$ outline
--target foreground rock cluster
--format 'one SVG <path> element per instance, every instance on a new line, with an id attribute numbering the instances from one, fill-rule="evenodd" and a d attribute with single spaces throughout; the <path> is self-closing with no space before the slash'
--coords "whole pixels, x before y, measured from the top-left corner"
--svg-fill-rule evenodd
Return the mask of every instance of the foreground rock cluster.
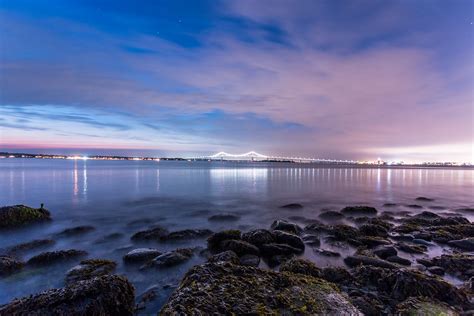
<path id="1" fill-rule="evenodd" d="M 134 233 L 130 238 L 133 243 L 156 243 L 156 247 L 131 247 L 123 256 L 123 264 L 142 273 L 153 273 L 158 269 L 167 269 L 184 264 L 195 256 L 206 263 L 191 267 L 159 313 L 166 315 L 256 314 L 261 315 L 312 315 L 316 314 L 371 315 L 422 315 L 472 313 L 474 309 L 474 225 L 460 214 L 466 210 L 443 215 L 421 210 L 415 215 L 392 212 L 381 213 L 372 206 L 346 207 L 339 211 L 327 210 L 321 213 L 318 219 L 309 219 L 296 215 L 286 219 L 275 220 L 269 228 L 244 231 L 233 229 L 214 232 L 207 229 L 188 229 L 171 232 L 158 225 Z M 56 242 L 51 239 L 40 239 L 14 246 L 0 251 L 0 278 L 31 268 L 37 268 L 70 262 L 78 263 L 63 275 L 65 287 L 45 291 L 33 296 L 17 299 L 0 307 L 0 315 L 31 314 L 44 315 L 131 315 L 156 296 L 155 292 L 145 293 L 137 306 L 134 287 L 125 277 L 114 274 L 118 263 L 107 259 L 87 259 L 88 253 L 79 249 L 67 249 L 42 252 L 23 261 L 23 254 L 31 250 L 51 246 Z M 0 208 L 0 218 L 5 220 L 3 228 L 10 229 L 50 219 L 50 213 L 43 208 L 35 209 L 24 206 L 13 206 Z M 196 239 L 206 240 L 206 247 L 178 248 L 162 251 L 159 244 Z M 89 233 L 96 228 L 89 226 L 76 226 L 55 234 L 54 238 L 66 238 Z M 324 266 L 301 257 L 308 250 L 318 257 L 334 258 L 344 265 Z M 444 253 L 429 257 L 429 250 L 436 245 L 442 245 Z M 209 220 L 235 221 L 229 214 L 221 214 Z M 446 274 L 465 283 L 456 286 L 443 279 Z M 283 206 L 286 210 L 298 211 L 304 206 L 295 203 Z M 345 255 L 333 249 L 346 249 Z M 419 197 L 416 201 L 425 202 L 427 198 Z"/>

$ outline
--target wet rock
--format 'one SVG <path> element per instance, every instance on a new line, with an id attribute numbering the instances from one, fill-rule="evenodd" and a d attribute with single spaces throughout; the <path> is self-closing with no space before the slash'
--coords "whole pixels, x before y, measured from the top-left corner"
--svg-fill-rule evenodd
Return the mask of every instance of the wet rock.
<path id="1" fill-rule="evenodd" d="M 432 235 L 427 232 L 418 232 L 413 234 L 414 239 L 422 239 L 427 241 L 431 241 L 432 240 L 431 236 Z"/>
<path id="2" fill-rule="evenodd" d="M 147 230 L 140 231 L 134 234 L 131 238 L 133 240 L 158 240 L 162 237 L 167 235 L 168 234 L 168 230 L 162 227 L 158 226 L 155 227 Z"/>
<path id="3" fill-rule="evenodd" d="M 406 266 L 410 266 L 411 265 L 411 261 L 407 259 L 400 257 L 397 255 L 392 255 L 394 256 L 390 256 L 386 258 L 385 259 L 385 260 L 390 262 L 395 263 Z"/>
<path id="4" fill-rule="evenodd" d="M 409 234 L 389 234 L 389 237 L 394 240 L 399 241 L 406 241 L 411 242 L 414 238 L 414 236 Z"/>
<path id="5" fill-rule="evenodd" d="M 435 265 L 432 263 L 430 259 L 419 258 L 415 260 L 420 264 L 425 265 L 423 266 L 430 267 Z"/>
<path id="6" fill-rule="evenodd" d="M 360 234 L 364 236 L 388 237 L 388 232 L 386 228 L 380 225 L 370 224 L 363 224 L 359 229 Z"/>
<path id="7" fill-rule="evenodd" d="M 431 235 L 433 241 L 440 243 L 446 243 L 452 240 L 459 240 L 465 238 L 474 237 L 474 224 L 462 224 L 448 225 L 433 227 L 428 227 L 428 231 Z"/>
<path id="8" fill-rule="evenodd" d="M 23 243 L 10 247 L 5 252 L 11 255 L 14 255 L 31 250 L 35 249 L 42 248 L 52 245 L 56 242 L 55 241 L 50 239 L 41 239 L 39 240 L 34 240 L 29 242 Z"/>
<path id="9" fill-rule="evenodd" d="M 427 250 L 426 246 L 421 245 L 417 245 L 405 243 L 401 242 L 401 243 L 396 244 L 396 248 L 407 253 L 416 254 L 422 254 L 426 252 Z"/>
<path id="10" fill-rule="evenodd" d="M 313 252 L 314 252 L 319 255 L 327 257 L 340 257 L 341 255 L 340 253 L 333 251 L 325 249 L 313 248 Z"/>
<path id="11" fill-rule="evenodd" d="M 208 218 L 209 221 L 238 221 L 240 218 L 240 216 L 235 214 L 229 213 L 220 213 L 222 214 L 217 214 L 213 215 Z"/>
<path id="12" fill-rule="evenodd" d="M 428 267 L 427 270 L 429 272 L 436 275 L 440 275 L 441 276 L 445 274 L 445 272 L 443 268 L 438 266 L 430 266 L 432 267 Z"/>
<path id="13" fill-rule="evenodd" d="M 184 230 L 176 231 L 162 236 L 161 235 L 160 240 L 164 241 L 181 240 L 192 239 L 201 238 L 209 236 L 214 233 L 211 230 L 207 229 L 186 229 Z"/>
<path id="14" fill-rule="evenodd" d="M 151 302 L 156 300 L 160 291 L 160 286 L 156 285 L 154 285 L 146 290 L 146 291 L 137 297 L 138 302 L 135 308 L 136 311 L 141 310 L 143 310 L 147 308 L 147 304 Z"/>
<path id="15" fill-rule="evenodd" d="M 330 228 L 326 225 L 318 221 L 316 221 L 312 223 L 305 226 L 304 230 L 305 232 L 314 233 L 318 233 L 327 232 L 329 229 Z"/>
<path id="16" fill-rule="evenodd" d="M 161 315 L 205 315 L 234 314 L 238 315 L 249 314 L 301 314 L 359 314 L 358 310 L 343 296 L 335 286 L 323 280 L 309 276 L 285 272 L 279 273 L 255 268 L 229 264 L 206 264 L 192 268 L 186 275 L 178 288 L 171 296 L 161 311 Z"/>
<path id="17" fill-rule="evenodd" d="M 421 196 L 419 197 L 418 197 L 414 200 L 419 201 L 425 201 L 427 202 L 434 201 L 434 199 Z"/>
<path id="18" fill-rule="evenodd" d="M 23 262 L 20 261 L 12 257 L 8 256 L 2 256 L 4 255 L 0 256 L 0 277 L 8 275 L 13 273 L 22 269 L 24 265 Z"/>
<path id="19" fill-rule="evenodd" d="M 396 315 L 411 315 L 415 316 L 436 315 L 456 316 L 458 313 L 456 310 L 441 302 L 427 298 L 418 297 L 410 298 L 396 306 Z"/>
<path id="20" fill-rule="evenodd" d="M 284 231 L 298 235 L 302 233 L 303 229 L 298 225 L 284 220 L 276 220 L 272 223 L 271 228 L 273 230 L 277 230 Z"/>
<path id="21" fill-rule="evenodd" d="M 43 265 L 54 264 L 58 262 L 66 261 L 76 259 L 79 257 L 86 256 L 88 252 L 80 250 L 70 249 L 68 250 L 63 250 L 48 252 L 44 252 L 38 255 L 33 257 L 27 261 L 27 265 Z"/>
<path id="22" fill-rule="evenodd" d="M 391 245 L 391 242 L 388 240 L 381 237 L 367 236 L 363 237 L 359 237 L 357 240 L 360 244 L 364 245 L 370 248 L 372 248 L 383 245 Z"/>
<path id="23" fill-rule="evenodd" d="M 387 214 L 383 214 L 381 217 L 377 218 L 376 217 L 368 218 L 366 224 L 378 225 L 386 229 L 387 230 L 391 229 L 394 225 L 381 218 L 382 217 L 387 218 Z M 392 220 L 393 220 L 393 218 L 389 219 Z"/>
<path id="24" fill-rule="evenodd" d="M 304 250 L 305 246 L 303 241 L 299 236 L 283 231 L 278 230 L 274 230 L 273 233 L 276 243 L 285 244 L 287 244 L 302 251 Z"/>
<path id="25" fill-rule="evenodd" d="M 349 256 L 344 259 L 344 263 L 350 267 L 355 267 L 361 265 L 367 265 L 384 268 L 393 269 L 397 267 L 393 264 L 377 258 L 365 256 L 356 255 L 354 256 Z"/>
<path id="26" fill-rule="evenodd" d="M 359 215 L 376 215 L 378 211 L 374 207 L 364 206 L 349 206 L 344 208 L 340 211 L 340 212 L 345 215 L 350 215 L 354 216 Z"/>
<path id="27" fill-rule="evenodd" d="M 329 234 L 333 236 L 336 240 L 340 240 L 343 241 L 345 240 L 357 238 L 359 235 L 359 231 L 357 228 L 347 225 L 335 225 L 330 227 L 330 229 Z"/>
<path id="28" fill-rule="evenodd" d="M 208 245 L 208 248 L 212 250 L 218 250 L 222 241 L 227 240 L 240 240 L 241 238 L 241 231 L 239 230 L 226 230 L 219 232 L 215 233 L 208 237 L 207 241 Z"/>
<path id="29" fill-rule="evenodd" d="M 395 227 L 392 231 L 398 233 L 403 234 L 407 234 L 415 232 L 420 230 L 420 226 L 418 224 L 410 223 L 404 223 L 400 225 Z"/>
<path id="30" fill-rule="evenodd" d="M 235 252 L 230 250 L 213 255 L 208 260 L 208 262 L 215 262 L 213 263 L 222 262 L 229 262 L 235 264 L 239 264 L 240 262 L 239 258 Z"/>
<path id="31" fill-rule="evenodd" d="M 293 215 L 295 216 L 290 216 L 289 215 L 288 220 L 300 222 L 306 224 L 310 224 L 316 222 L 318 222 L 318 220 L 309 218 L 303 216 L 297 215 Z"/>
<path id="32" fill-rule="evenodd" d="M 193 250 L 189 248 L 180 248 L 182 249 L 177 249 L 173 251 L 166 252 L 156 257 L 141 267 L 140 269 L 145 269 L 153 267 L 156 268 L 161 268 L 174 266 L 183 263 L 187 261 L 191 258 L 193 254 Z"/>
<path id="33" fill-rule="evenodd" d="M 253 230 L 246 233 L 242 234 L 242 240 L 243 240 L 256 246 L 259 247 L 264 244 L 271 243 L 273 243 L 275 240 L 273 233 L 268 230 L 264 229 L 256 229 L 258 230 Z"/>
<path id="34" fill-rule="evenodd" d="M 33 208 L 23 205 L 15 205 L 13 206 L 5 206 L 0 208 L 0 229 L 5 228 L 12 228 L 21 226 L 37 222 L 47 221 L 51 220 L 50 213 L 49 211 L 43 208 Z"/>
<path id="35" fill-rule="evenodd" d="M 96 240 L 96 243 L 99 244 L 107 243 L 112 241 L 117 240 L 123 237 L 123 234 L 121 233 L 112 233 L 107 235 L 106 235 Z"/>
<path id="36" fill-rule="evenodd" d="M 320 219 L 321 218 L 327 220 L 338 220 L 344 218 L 345 216 L 339 212 L 335 211 L 326 211 L 319 214 Z"/>
<path id="37" fill-rule="evenodd" d="M 447 273 L 454 275 L 463 280 L 466 280 L 473 276 L 474 276 L 474 255 L 466 254 L 453 254 L 449 255 L 442 255 L 438 257 L 431 259 L 431 264 L 434 266 L 439 266 L 444 268 Z"/>
<path id="38" fill-rule="evenodd" d="M 321 269 L 316 266 L 315 264 L 308 260 L 299 258 L 293 258 L 283 263 L 280 268 L 280 272 L 288 272 L 306 275 L 318 278 L 321 276 Z"/>
<path id="39" fill-rule="evenodd" d="M 230 239 L 232 240 L 225 240 L 220 243 L 220 247 L 218 248 L 224 251 L 230 250 L 236 253 L 239 257 L 248 254 L 255 255 L 259 255 L 260 251 L 257 247 L 247 242 L 240 240 L 234 240 Z"/>
<path id="40" fill-rule="evenodd" d="M 61 237 L 68 237 L 75 236 L 90 232 L 95 230 L 96 229 L 92 226 L 76 226 L 78 227 L 68 228 L 56 234 L 56 236 Z"/>
<path id="41" fill-rule="evenodd" d="M 434 246 L 434 244 L 430 242 L 423 239 L 416 239 L 416 238 L 412 240 L 412 243 L 424 246 Z"/>
<path id="42" fill-rule="evenodd" d="M 240 256 L 239 264 L 247 266 L 259 267 L 258 266 L 260 262 L 260 257 L 256 255 L 245 255 L 241 257 Z"/>
<path id="43" fill-rule="evenodd" d="M 284 263 L 289 260 L 291 260 L 296 255 L 292 254 L 289 254 L 285 255 L 276 255 L 269 257 L 264 258 L 267 264 L 270 268 L 274 268 Z"/>
<path id="44" fill-rule="evenodd" d="M 394 247 L 390 246 L 384 246 L 386 247 L 381 247 L 377 249 L 374 250 L 373 253 L 382 259 L 386 259 L 388 257 L 397 255 L 397 251 Z"/>
<path id="45" fill-rule="evenodd" d="M 103 259 L 88 259 L 80 262 L 80 264 L 72 268 L 67 272 L 66 279 L 67 284 L 78 281 L 90 279 L 96 277 L 107 275 L 113 273 L 117 265 L 114 261 Z"/>
<path id="46" fill-rule="evenodd" d="M 382 205 L 385 207 L 394 207 L 398 205 L 395 203 L 386 203 Z"/>
<path id="47" fill-rule="evenodd" d="M 468 251 L 474 251 L 474 237 L 468 237 L 470 238 L 466 238 L 458 240 L 454 240 L 448 241 L 448 245 L 462 249 Z"/>
<path id="48" fill-rule="evenodd" d="M 321 278 L 322 278 L 330 282 L 340 285 L 345 285 L 352 284 L 353 282 L 353 278 L 351 274 L 345 268 L 341 267 L 326 267 L 321 270 Z"/>
<path id="49" fill-rule="evenodd" d="M 474 208 L 460 208 L 455 210 L 456 212 L 467 213 L 474 213 Z"/>
<path id="50" fill-rule="evenodd" d="M 279 207 L 281 208 L 290 209 L 302 209 L 303 207 L 303 205 L 298 203 L 292 203 L 288 204 L 285 205 Z"/>
<path id="51" fill-rule="evenodd" d="M 262 245 L 260 249 L 263 255 L 269 258 L 278 255 L 284 255 L 301 254 L 302 250 L 291 246 L 287 244 L 283 244 L 272 243 L 268 244 Z"/>
<path id="52" fill-rule="evenodd" d="M 309 234 L 302 236 L 302 241 L 303 239 L 304 243 L 312 247 L 319 247 L 321 244 L 321 242 L 318 236 Z"/>
<path id="53" fill-rule="evenodd" d="M 416 209 L 420 209 L 424 208 L 420 205 L 416 204 L 408 204 L 410 205 L 406 205 L 406 207 Z"/>
<path id="54" fill-rule="evenodd" d="M 140 263 L 145 262 L 154 258 L 162 254 L 158 249 L 152 248 L 138 248 L 130 251 L 125 255 L 123 257 L 124 262 L 129 263 Z"/>
<path id="55" fill-rule="evenodd" d="M 358 295 L 351 292 L 350 302 L 364 314 L 362 315 L 371 316 L 377 316 L 383 314 L 384 304 L 379 300 L 375 297 L 367 295 L 364 293 L 360 293 L 363 295 Z"/>
<path id="56" fill-rule="evenodd" d="M 113 275 L 107 275 L 73 283 L 64 288 L 47 290 L 38 294 L 14 300 L 8 304 L 0 306 L 0 315 L 133 315 L 134 307 L 134 288 L 124 277 Z"/>

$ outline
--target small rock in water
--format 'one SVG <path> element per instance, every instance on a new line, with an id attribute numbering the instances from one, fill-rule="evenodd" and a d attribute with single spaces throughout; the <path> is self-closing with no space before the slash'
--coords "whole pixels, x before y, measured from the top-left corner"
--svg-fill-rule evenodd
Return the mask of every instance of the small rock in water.
<path id="1" fill-rule="evenodd" d="M 33 257 L 27 261 L 27 265 L 46 265 L 64 261 L 71 260 L 87 255 L 87 252 L 82 250 L 68 249 L 70 250 L 62 250 L 49 252 L 45 252 Z"/>
<path id="2" fill-rule="evenodd" d="M 144 269 L 152 267 L 158 268 L 169 267 L 183 263 L 187 261 L 191 258 L 193 254 L 193 250 L 189 248 L 180 248 L 182 249 L 177 249 L 173 251 L 166 252 L 158 256 L 152 260 L 148 262 L 143 266 L 139 269 Z"/>
<path id="3" fill-rule="evenodd" d="M 42 207 L 40 208 L 33 208 L 23 205 L 16 205 L 12 206 L 5 206 L 0 208 L 0 228 L 10 228 L 19 227 L 24 225 L 33 223 L 38 222 L 47 221 L 51 220 L 50 212 Z"/>
<path id="4" fill-rule="evenodd" d="M 305 243 L 311 246 L 312 247 L 319 247 L 321 244 L 321 242 L 318 236 L 316 235 L 306 234 L 308 235 L 304 235 L 302 239 L 303 239 L 304 243 Z"/>
<path id="5" fill-rule="evenodd" d="M 327 220 L 338 220 L 344 218 L 344 215 L 339 212 L 335 211 L 326 211 L 319 214 L 320 219 L 321 218 Z"/>
<path id="6" fill-rule="evenodd" d="M 220 245 L 222 241 L 227 240 L 241 240 L 241 231 L 239 230 L 226 230 L 219 232 L 215 233 L 208 237 L 207 241 L 208 247 L 209 249 L 214 250 L 219 250 Z"/>
<path id="7" fill-rule="evenodd" d="M 72 268 L 67 272 L 66 279 L 67 284 L 78 281 L 90 279 L 96 277 L 107 275 L 112 273 L 115 269 L 117 265 L 114 261 L 103 259 L 88 259 L 80 262 L 80 264 Z"/>
<path id="8" fill-rule="evenodd" d="M 458 240 L 454 240 L 448 241 L 448 245 L 459 248 L 465 250 L 470 251 L 474 251 L 474 237 L 468 237 L 470 238 L 466 238 Z"/>
<path id="9" fill-rule="evenodd" d="M 421 196 L 419 197 L 418 197 L 414 200 L 421 201 L 425 201 L 429 202 L 430 201 L 434 201 L 434 199 Z"/>
<path id="10" fill-rule="evenodd" d="M 375 255 L 376 255 L 382 259 L 386 259 L 388 257 L 397 255 L 397 251 L 394 247 L 390 246 L 384 246 L 386 247 L 381 247 L 373 251 Z"/>
<path id="11" fill-rule="evenodd" d="M 113 233 L 106 235 L 102 237 L 97 240 L 96 241 L 97 244 L 100 244 L 110 242 L 119 239 L 123 237 L 123 234 L 121 233 Z"/>
<path id="12" fill-rule="evenodd" d="M 235 214 L 229 213 L 223 213 L 219 214 L 213 215 L 208 218 L 209 221 L 236 221 L 240 219 L 240 216 Z"/>
<path id="13" fill-rule="evenodd" d="M 242 234 L 242 240 L 243 240 L 252 244 L 258 247 L 259 247 L 264 244 L 271 243 L 275 241 L 275 237 L 273 233 L 268 230 L 264 229 L 259 229 L 251 231 L 250 231 L 246 233 Z"/>
<path id="14" fill-rule="evenodd" d="M 239 258 L 235 252 L 230 250 L 228 250 L 214 255 L 209 258 L 208 261 L 209 262 L 215 262 L 213 263 L 220 262 L 229 262 L 235 264 L 239 264 L 240 262 Z"/>
<path id="15" fill-rule="evenodd" d="M 284 220 L 276 220 L 272 223 L 271 228 L 273 230 L 277 230 L 284 231 L 298 235 L 302 233 L 303 229 L 298 225 Z"/>
<path id="16" fill-rule="evenodd" d="M 340 253 L 333 251 L 325 249 L 313 248 L 313 251 L 318 254 L 327 257 L 339 257 L 341 256 Z"/>
<path id="17" fill-rule="evenodd" d="M 56 234 L 57 236 L 64 237 L 69 237 L 78 235 L 90 232 L 96 229 L 92 226 L 76 226 L 78 227 L 69 228 L 62 231 Z"/>
<path id="18" fill-rule="evenodd" d="M 395 203 L 386 203 L 382 205 L 385 207 L 394 207 L 398 205 Z"/>
<path id="19" fill-rule="evenodd" d="M 298 203 L 289 203 L 291 204 L 287 204 L 280 207 L 280 208 L 293 209 L 302 209 L 303 207 L 304 206 Z"/>
<path id="20" fill-rule="evenodd" d="M 168 234 L 168 230 L 162 227 L 158 226 L 151 229 L 140 231 L 134 234 L 131 238 L 133 240 L 158 240 L 162 237 Z"/>
<path id="21" fill-rule="evenodd" d="M 365 256 L 356 255 L 354 256 L 349 256 L 344 259 L 344 263 L 345 263 L 350 267 L 355 267 L 361 265 L 368 265 L 376 267 L 386 268 L 393 269 L 397 267 L 391 263 L 377 258 Z"/>
<path id="22" fill-rule="evenodd" d="M 278 230 L 274 230 L 273 233 L 275 237 L 276 243 L 285 244 L 289 245 L 302 251 L 304 250 L 305 246 L 303 240 L 298 236 L 294 234 L 283 231 Z"/>
<path id="23" fill-rule="evenodd" d="M 406 207 L 417 209 L 421 209 L 424 208 L 420 205 L 414 204 L 408 204 L 410 205 L 406 205 Z"/>
<path id="24" fill-rule="evenodd" d="M 159 240 L 165 241 L 178 240 L 193 239 L 206 237 L 214 233 L 211 230 L 207 229 L 187 229 L 183 230 L 177 231 L 161 236 Z"/>
<path id="25" fill-rule="evenodd" d="M 397 263 L 401 265 L 408 266 L 412 265 L 411 264 L 411 261 L 407 259 L 398 256 L 398 255 L 394 255 L 386 258 L 384 259 L 390 262 Z"/>
<path id="26" fill-rule="evenodd" d="M 398 249 L 407 253 L 418 254 L 422 254 L 426 252 L 427 250 L 426 246 L 422 245 L 414 245 L 406 243 L 398 243 L 396 246 Z"/>
<path id="27" fill-rule="evenodd" d="M 259 255 L 260 251 L 257 247 L 247 242 L 240 240 L 234 240 L 230 239 L 232 240 L 225 240 L 221 242 L 219 249 L 224 250 L 222 251 L 230 250 L 234 252 L 239 256 L 242 256 L 248 254 L 255 255 Z"/>
<path id="28" fill-rule="evenodd" d="M 441 276 L 445 274 L 445 272 L 443 268 L 438 266 L 430 266 L 432 267 L 428 267 L 427 270 L 429 272 L 436 275 L 440 275 Z"/>
<path id="29" fill-rule="evenodd" d="M 144 262 L 152 259 L 162 254 L 159 250 L 152 248 L 137 248 L 127 253 L 123 258 L 124 261 L 128 263 L 135 263 Z"/>
<path id="30" fill-rule="evenodd" d="M 388 236 L 388 232 L 386 228 L 380 225 L 372 224 L 363 224 L 359 229 L 360 234 L 366 236 L 386 237 Z"/>
<path id="31" fill-rule="evenodd" d="M 355 215 L 376 215 L 378 211 L 374 207 L 366 206 L 349 206 L 344 208 L 340 211 L 342 214 Z"/>
<path id="32" fill-rule="evenodd" d="M 5 276 L 13 273 L 18 271 L 22 269 L 24 265 L 23 262 L 20 261 L 12 257 L 8 256 L 0 256 L 0 276 Z"/>
<path id="33" fill-rule="evenodd" d="M 48 239 L 42 239 L 40 240 L 35 240 L 28 242 L 19 244 L 8 248 L 6 252 L 11 255 L 15 255 L 19 253 L 34 249 L 43 248 L 54 244 L 55 242 L 54 240 Z"/>

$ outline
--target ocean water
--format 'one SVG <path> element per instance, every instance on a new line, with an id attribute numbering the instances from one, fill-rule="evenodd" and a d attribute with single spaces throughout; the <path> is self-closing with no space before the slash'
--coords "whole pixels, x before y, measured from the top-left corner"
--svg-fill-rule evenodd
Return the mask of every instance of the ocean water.
<path id="1" fill-rule="evenodd" d="M 0 231 L 0 249 L 34 239 L 53 238 L 57 243 L 44 249 L 27 252 L 22 259 L 26 260 L 42 251 L 74 248 L 86 250 L 89 258 L 108 258 L 118 262 L 117 273 L 126 275 L 136 288 L 137 297 L 151 287 L 159 287 L 159 297 L 144 313 L 155 311 L 163 304 L 184 273 L 193 265 L 206 260 L 197 254 L 188 262 L 173 268 L 143 272 L 136 267 L 123 265 L 122 256 L 131 249 L 142 246 L 155 247 L 164 251 L 180 247 L 197 246 L 205 247 L 205 239 L 177 242 L 133 243 L 129 237 L 134 233 L 158 224 L 172 231 L 190 228 L 208 228 L 214 231 L 230 228 L 238 228 L 244 231 L 254 228 L 268 228 L 275 218 L 290 218 L 303 226 L 305 219 L 316 219 L 323 209 L 337 210 L 349 205 L 372 205 L 382 212 L 410 211 L 414 213 L 426 210 L 442 213 L 453 213 L 457 208 L 474 207 L 474 170 L 450 168 L 387 168 L 325 167 L 306 164 L 217 162 L 55 160 L 21 159 L 0 159 L 0 205 L 24 204 L 38 208 L 42 202 L 52 213 L 53 221 L 16 230 Z M 28 269 L 0 280 L 0 305 L 12 299 L 63 285 L 66 271 L 78 261 L 44 268 Z M 55 236 L 61 230 L 80 225 L 92 225 L 97 229 L 86 234 L 68 238 Z M 341 259 L 320 256 L 307 247 L 304 255 L 321 266 L 342 264 Z M 240 220 L 229 222 L 210 222 L 209 216 L 224 212 L 240 215 Z M 347 255 L 354 251 L 350 248 L 337 248 L 323 243 L 322 247 Z M 301 203 L 305 207 L 300 210 L 290 210 L 279 207 L 288 203 Z M 433 202 L 421 202 L 413 200 L 419 196 L 434 198 Z M 103 240 L 103 236 L 118 232 L 120 237 L 110 240 Z M 420 204 L 422 209 L 408 208 L 408 204 Z M 437 248 L 430 250 L 435 254 L 443 253 L 444 249 Z M 384 203 L 397 203 L 396 207 L 384 207 Z M 341 222 L 354 225 L 347 220 Z"/>

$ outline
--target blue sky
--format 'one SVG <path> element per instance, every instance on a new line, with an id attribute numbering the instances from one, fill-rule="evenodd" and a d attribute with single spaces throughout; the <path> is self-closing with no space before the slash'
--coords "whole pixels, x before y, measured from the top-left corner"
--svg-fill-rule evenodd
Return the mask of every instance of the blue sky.
<path id="1" fill-rule="evenodd" d="M 0 149 L 88 153 L 126 153 L 183 156 L 221 151 L 236 152 L 254 150 L 267 154 L 299 154 L 307 156 L 353 159 L 383 159 L 472 161 L 474 132 L 473 61 L 473 1 L 338 1 L 111 1 L 10 1 L 0 0 Z"/>

